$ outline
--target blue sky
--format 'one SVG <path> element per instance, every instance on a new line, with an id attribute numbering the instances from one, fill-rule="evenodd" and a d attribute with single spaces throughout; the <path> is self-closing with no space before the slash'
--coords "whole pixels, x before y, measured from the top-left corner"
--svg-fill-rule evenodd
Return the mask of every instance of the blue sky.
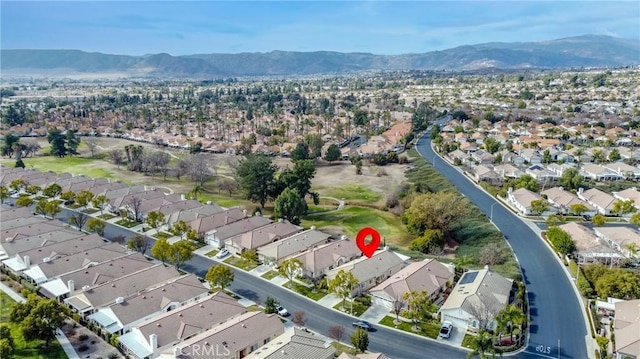
<path id="1" fill-rule="evenodd" d="M 539 41 L 588 34 L 609 35 L 628 38 L 640 38 L 640 1 L 346 1 L 186 1 L 21 1 L 3 0 L 0 4 L 1 48 L 6 49 L 76 49 L 108 53 L 137 55 L 165 52 L 171 54 L 261 52 L 276 50 L 303 51 L 327 50 L 345 52 L 370 52 L 380 54 L 417 53 L 444 49 L 462 45 L 489 42 Z"/>

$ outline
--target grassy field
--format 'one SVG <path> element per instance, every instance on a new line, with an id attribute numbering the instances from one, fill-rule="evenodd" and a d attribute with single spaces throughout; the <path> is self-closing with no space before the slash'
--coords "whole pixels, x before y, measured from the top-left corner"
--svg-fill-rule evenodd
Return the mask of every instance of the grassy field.
<path id="1" fill-rule="evenodd" d="M 382 199 L 382 195 L 360 185 L 354 184 L 349 184 L 337 187 L 324 187 L 314 188 L 321 196 L 334 197 L 340 199 L 344 199 L 347 203 L 352 204 L 364 203 L 365 204 L 374 204 Z"/>
<path id="2" fill-rule="evenodd" d="M 344 234 L 352 238 L 364 227 L 371 227 L 375 229 L 385 238 L 387 242 L 403 246 L 407 246 L 410 241 L 411 237 L 407 232 L 400 220 L 400 218 L 390 213 L 366 207 L 347 206 L 344 210 L 328 213 L 324 213 L 312 216 L 308 216 L 304 218 L 301 224 L 306 227 L 314 225 L 319 229 L 326 227 L 339 227 L 343 229 Z"/>
<path id="3" fill-rule="evenodd" d="M 62 348 L 56 340 L 53 340 L 48 347 L 44 348 L 44 341 L 39 340 L 25 341 L 17 324 L 9 323 L 9 315 L 16 302 L 3 292 L 0 292 L 0 323 L 8 323 L 11 330 L 11 332 L 16 348 L 14 354 L 14 358 L 38 359 L 50 358 L 55 359 L 66 359 L 67 357 Z"/>
<path id="4" fill-rule="evenodd" d="M 59 173 L 67 172 L 76 175 L 82 174 L 94 178 L 106 178 L 123 181 L 129 183 L 126 178 L 119 178 L 113 173 L 104 169 L 104 166 L 99 165 L 106 161 L 101 160 L 76 157 L 66 157 L 62 158 L 51 156 L 44 156 L 40 157 L 33 157 L 23 158 L 26 168 L 34 168 L 43 171 L 53 171 Z M 3 164 L 10 165 L 16 160 L 9 160 L 3 159 Z"/>

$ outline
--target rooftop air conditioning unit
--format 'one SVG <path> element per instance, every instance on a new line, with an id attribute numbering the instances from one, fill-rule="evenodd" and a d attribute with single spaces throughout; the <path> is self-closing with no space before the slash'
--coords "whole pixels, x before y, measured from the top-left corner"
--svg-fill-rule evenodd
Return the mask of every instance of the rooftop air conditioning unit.
<path id="1" fill-rule="evenodd" d="M 90 286 L 88 285 L 86 285 L 82 287 L 82 291 L 86 291 L 90 289 Z"/>
<path id="2" fill-rule="evenodd" d="M 115 303 L 118 304 L 122 304 L 124 301 L 124 297 L 118 297 L 115 299 Z"/>
<path id="3" fill-rule="evenodd" d="M 51 262 L 51 258 L 49 257 L 44 257 L 43 260 L 44 263 L 48 263 Z"/>

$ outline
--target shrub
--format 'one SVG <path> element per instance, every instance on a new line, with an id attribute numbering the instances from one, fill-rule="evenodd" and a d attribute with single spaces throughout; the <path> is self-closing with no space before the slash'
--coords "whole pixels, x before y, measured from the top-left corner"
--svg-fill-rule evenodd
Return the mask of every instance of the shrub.
<path id="1" fill-rule="evenodd" d="M 85 344 L 82 344 L 78 349 L 79 352 L 83 352 L 88 350 L 89 348 L 89 346 Z"/>
<path id="2" fill-rule="evenodd" d="M 86 334 L 82 334 L 77 338 L 81 341 L 84 341 L 88 339 L 90 337 Z"/>
<path id="3" fill-rule="evenodd" d="M 109 354 L 107 358 L 110 359 L 117 359 L 121 356 L 116 352 L 113 352 Z"/>

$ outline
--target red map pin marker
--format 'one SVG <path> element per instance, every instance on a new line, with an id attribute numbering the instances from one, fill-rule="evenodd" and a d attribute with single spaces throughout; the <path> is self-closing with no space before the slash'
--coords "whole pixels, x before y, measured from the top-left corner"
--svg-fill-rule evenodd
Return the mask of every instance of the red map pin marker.
<path id="1" fill-rule="evenodd" d="M 375 229 L 369 227 L 365 227 L 359 231 L 356 237 L 356 244 L 363 254 L 369 258 L 373 257 L 372 256 L 378 248 L 381 240 L 380 235 Z M 365 243 L 365 239 L 370 235 L 371 239 L 369 243 Z"/>

